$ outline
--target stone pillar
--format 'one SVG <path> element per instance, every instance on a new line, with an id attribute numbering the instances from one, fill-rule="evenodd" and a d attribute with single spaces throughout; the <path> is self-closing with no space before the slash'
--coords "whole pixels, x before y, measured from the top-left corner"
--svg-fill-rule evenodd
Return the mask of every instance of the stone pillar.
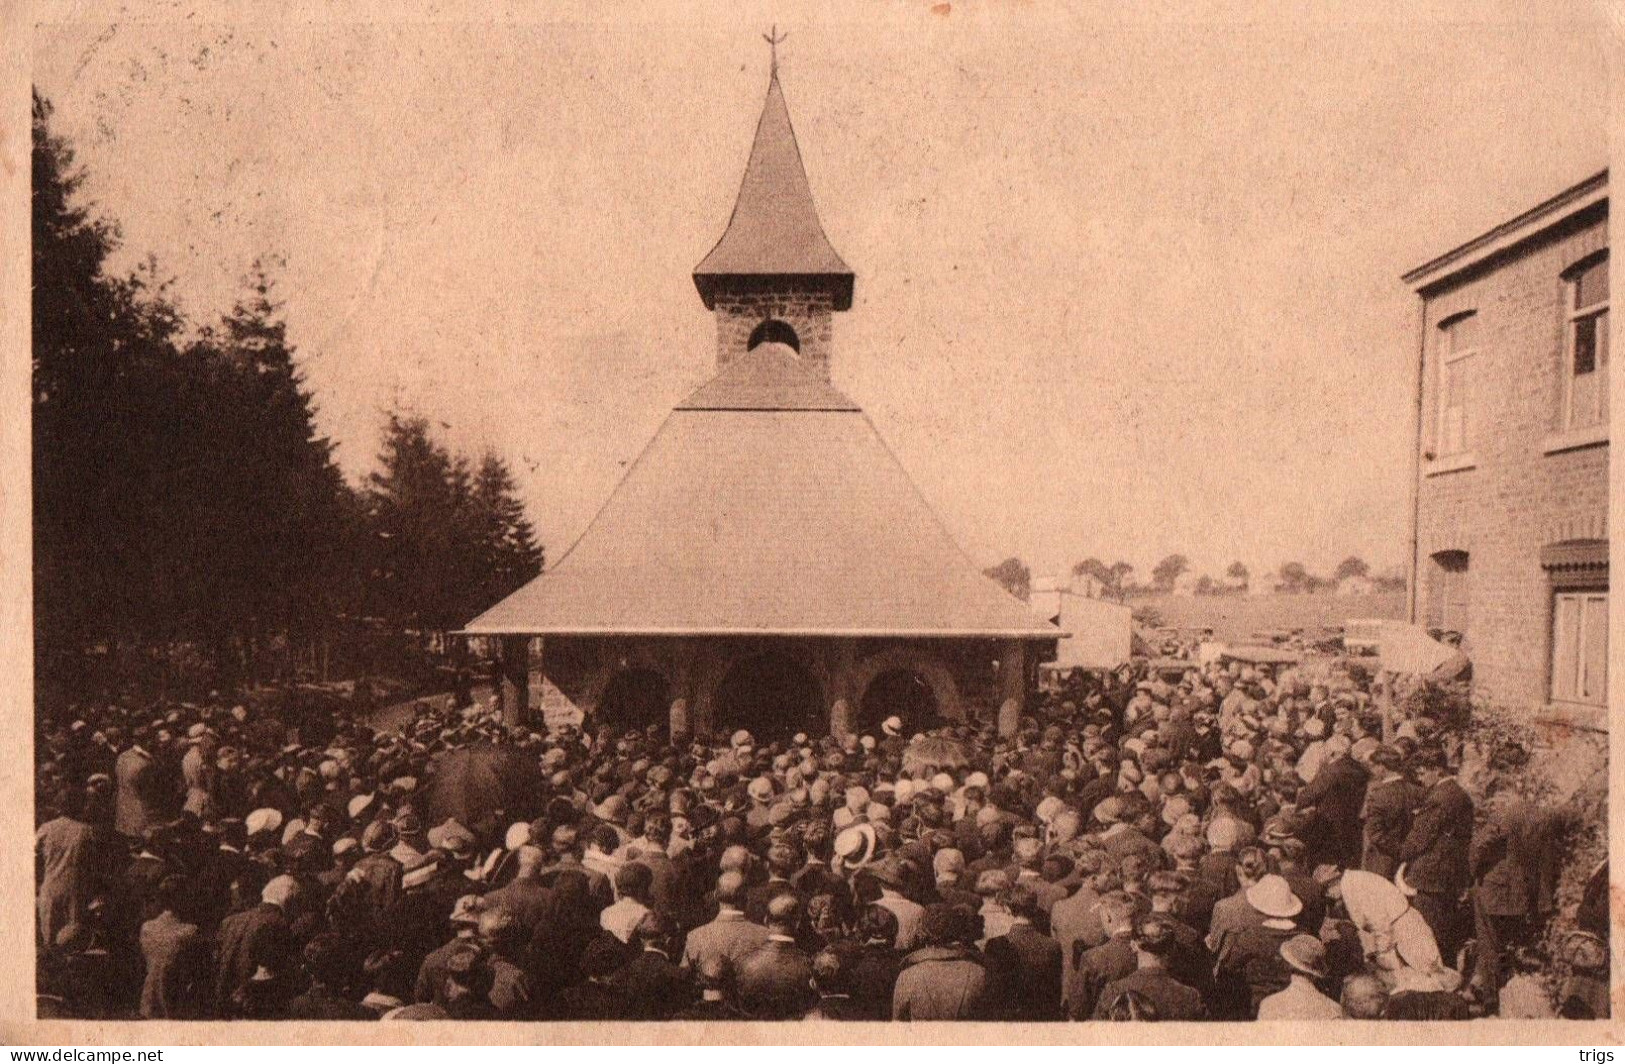
<path id="1" fill-rule="evenodd" d="M 675 745 L 686 742 L 694 736 L 693 720 L 690 708 L 694 683 L 694 661 L 693 644 L 687 641 L 679 641 L 674 649 L 673 658 L 673 688 L 671 692 L 672 700 L 669 711 L 669 730 L 671 742 Z"/>
<path id="2" fill-rule="evenodd" d="M 858 694 L 853 688 L 856 670 L 856 640 L 842 639 L 836 642 L 829 671 L 831 691 L 831 705 L 829 713 L 829 730 L 832 737 L 842 739 L 857 732 L 857 710 L 856 701 Z"/>
<path id="3" fill-rule="evenodd" d="M 708 641 L 690 645 L 690 693 L 688 702 L 690 734 L 701 741 L 711 740 L 715 729 L 714 712 L 714 696 L 717 648 L 713 642 Z"/>
<path id="4" fill-rule="evenodd" d="M 1002 641 L 1000 649 L 998 732 L 1003 739 L 1013 737 L 1019 729 L 1021 717 L 1025 708 L 1026 682 L 1026 645 L 1024 641 L 1012 639 Z"/>
<path id="5" fill-rule="evenodd" d="M 525 723 L 529 713 L 529 636 L 502 636 L 501 643 L 499 702 L 504 723 L 511 726 Z"/>

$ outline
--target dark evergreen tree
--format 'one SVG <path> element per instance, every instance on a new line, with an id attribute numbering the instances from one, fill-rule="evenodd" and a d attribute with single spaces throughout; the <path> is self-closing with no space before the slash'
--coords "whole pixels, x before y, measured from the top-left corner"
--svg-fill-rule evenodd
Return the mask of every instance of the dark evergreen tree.
<path id="1" fill-rule="evenodd" d="M 451 628 L 466 620 L 461 602 L 447 603 L 446 590 L 452 587 L 458 541 L 458 524 L 466 519 L 466 469 L 460 476 L 450 453 L 431 438 L 426 418 L 392 412 L 388 417 L 379 461 L 380 469 L 369 477 L 369 518 L 377 544 L 378 563 L 371 590 L 372 612 L 404 627 L 422 630 Z"/>
<path id="2" fill-rule="evenodd" d="M 335 587 L 350 559 L 345 500 L 348 489 L 333 459 L 331 442 L 317 432 L 313 403 L 295 359 L 270 273 L 263 261 L 256 261 L 244 282 L 245 289 L 216 336 L 227 364 L 235 370 L 236 387 L 217 427 L 230 462 L 231 527 L 235 629 L 251 649 L 275 634 L 297 644 L 315 637 L 344 604 L 335 598 Z"/>
<path id="3" fill-rule="evenodd" d="M 174 625 L 160 557 L 168 549 L 146 523 L 161 489 L 153 475 L 166 447 L 165 431 L 177 413 L 166 401 L 176 381 L 174 341 L 181 324 L 150 267 L 124 279 L 109 275 L 106 263 L 119 241 L 116 225 L 99 217 L 79 193 L 84 179 L 66 142 L 50 132 L 51 105 L 36 93 L 33 102 L 32 198 L 33 336 L 32 369 L 34 548 L 36 651 L 42 671 L 49 672 L 54 659 L 102 640 L 118 645 Z"/>
<path id="4" fill-rule="evenodd" d="M 536 541 L 534 529 L 527 518 L 508 464 L 495 452 L 487 451 L 482 458 L 474 480 L 473 500 L 478 553 L 483 579 L 476 595 L 475 609 L 484 609 L 516 590 L 541 572 L 544 562 L 543 551 Z"/>

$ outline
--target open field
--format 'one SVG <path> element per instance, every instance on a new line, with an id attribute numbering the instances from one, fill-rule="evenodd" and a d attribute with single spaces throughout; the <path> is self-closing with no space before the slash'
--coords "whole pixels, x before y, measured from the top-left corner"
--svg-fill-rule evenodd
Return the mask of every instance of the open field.
<path id="1" fill-rule="evenodd" d="M 1405 592 L 1378 592 L 1364 596 L 1339 596 L 1327 594 L 1277 594 L 1254 596 L 1152 596 L 1131 598 L 1128 603 L 1137 610 L 1150 607 L 1160 613 L 1163 624 L 1172 627 L 1211 627 L 1219 639 L 1240 640 L 1259 630 L 1339 626 L 1349 619 L 1364 618 L 1401 619 L 1405 616 Z"/>

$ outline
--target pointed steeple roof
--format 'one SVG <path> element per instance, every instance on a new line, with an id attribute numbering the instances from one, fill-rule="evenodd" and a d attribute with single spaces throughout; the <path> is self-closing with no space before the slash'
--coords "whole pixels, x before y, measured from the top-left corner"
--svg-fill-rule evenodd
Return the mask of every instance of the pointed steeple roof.
<path id="1" fill-rule="evenodd" d="M 835 310 L 851 308 L 854 275 L 829 242 L 819 219 L 776 69 L 771 76 L 766 99 L 736 203 L 727 230 L 694 272 L 694 281 L 707 308 L 714 308 L 715 294 L 727 279 L 789 278 L 827 284 L 835 296 Z"/>

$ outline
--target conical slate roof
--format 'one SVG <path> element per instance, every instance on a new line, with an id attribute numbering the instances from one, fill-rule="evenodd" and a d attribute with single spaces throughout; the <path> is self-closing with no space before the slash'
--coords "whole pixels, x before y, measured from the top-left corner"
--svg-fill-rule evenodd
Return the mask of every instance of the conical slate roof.
<path id="1" fill-rule="evenodd" d="M 694 271 L 694 280 L 707 308 L 713 308 L 718 287 L 728 279 L 762 279 L 774 277 L 823 278 L 835 295 L 835 310 L 851 308 L 854 274 L 830 244 L 819 219 L 776 71 L 771 77 L 768 92 L 734 210 L 722 238 Z"/>
<path id="2" fill-rule="evenodd" d="M 740 358 L 674 410 L 579 539 L 549 570 L 466 626 L 470 634 L 770 635 L 1057 638 L 1062 633 L 981 573 L 944 529 L 861 408 L 797 364 L 779 345 L 763 345 Z"/>

